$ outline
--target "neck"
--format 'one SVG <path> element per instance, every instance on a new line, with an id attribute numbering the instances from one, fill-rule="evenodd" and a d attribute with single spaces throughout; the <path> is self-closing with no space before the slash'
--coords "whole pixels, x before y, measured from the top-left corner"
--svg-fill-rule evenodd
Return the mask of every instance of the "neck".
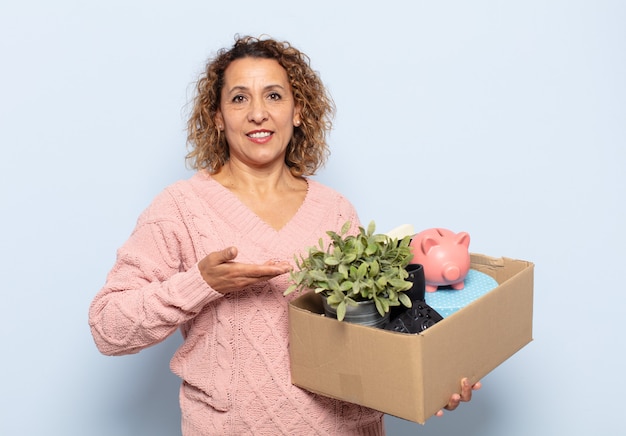
<path id="1" fill-rule="evenodd" d="M 219 173 L 215 174 L 215 178 L 226 187 L 233 191 L 242 191 L 250 193 L 265 193 L 273 191 L 291 190 L 296 189 L 301 179 L 293 176 L 287 166 L 283 164 L 274 168 L 266 168 L 258 169 L 243 165 L 239 165 L 235 162 L 229 161 L 224 166 Z"/>

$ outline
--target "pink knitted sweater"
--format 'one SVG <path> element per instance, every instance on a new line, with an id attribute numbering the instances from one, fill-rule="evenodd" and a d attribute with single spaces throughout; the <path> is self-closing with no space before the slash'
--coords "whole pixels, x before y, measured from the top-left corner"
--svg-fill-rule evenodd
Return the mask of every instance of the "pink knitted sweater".
<path id="1" fill-rule="evenodd" d="M 338 193 L 312 180 L 308 180 L 308 190 L 304 203 L 289 223 L 278 232 L 263 221 L 245 206 L 228 190 L 204 172 L 198 172 L 191 179 L 173 184 L 159 195 L 140 217 L 131 238 L 119 249 L 117 260 L 102 290 L 96 296 L 89 310 L 89 321 L 95 342 L 101 352 L 110 355 L 134 353 L 161 341 L 180 328 L 185 341 L 171 359 L 171 370 L 182 379 L 180 398 L 182 417 L 182 431 L 185 436 L 208 435 L 364 435 L 379 436 L 384 434 L 382 414 L 367 408 L 313 394 L 290 384 L 287 302 L 296 296 L 283 297 L 289 278 L 286 274 L 235 293 L 223 295 L 214 290 L 203 280 L 196 263 L 209 253 L 234 245 L 240 250 L 236 262 L 261 263 L 270 259 L 293 260 L 294 254 L 303 253 L 330 229 L 338 230 L 347 221 L 359 225 L 357 214 L 351 204 Z"/>

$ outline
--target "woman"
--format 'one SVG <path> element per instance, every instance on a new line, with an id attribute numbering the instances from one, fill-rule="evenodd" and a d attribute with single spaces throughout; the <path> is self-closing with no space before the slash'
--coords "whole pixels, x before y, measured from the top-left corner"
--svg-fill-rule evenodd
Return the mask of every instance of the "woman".
<path id="1" fill-rule="evenodd" d="M 382 413 L 353 404 L 315 395 L 293 386 L 289 376 L 287 298 L 283 296 L 294 254 L 303 252 L 330 229 L 338 229 L 349 220 L 355 232 L 360 222 L 352 205 L 338 193 L 308 178 L 324 163 L 327 153 L 326 137 L 334 107 L 318 76 L 310 68 L 308 58 L 287 43 L 246 37 L 237 40 L 231 50 L 221 50 L 208 65 L 198 84 L 194 108 L 189 124 L 190 162 L 198 172 L 187 181 L 178 182 L 163 191 L 140 217 L 131 238 L 119 249 L 116 263 L 90 308 L 89 319 L 95 342 L 102 353 L 113 355 L 133 353 L 159 342 L 180 328 L 185 341 L 171 360 L 172 371 L 182 378 L 180 397 L 183 435 L 383 435 Z M 451 410 L 471 398 L 472 386 L 464 386 L 461 395 L 453 394 L 447 408 Z"/>

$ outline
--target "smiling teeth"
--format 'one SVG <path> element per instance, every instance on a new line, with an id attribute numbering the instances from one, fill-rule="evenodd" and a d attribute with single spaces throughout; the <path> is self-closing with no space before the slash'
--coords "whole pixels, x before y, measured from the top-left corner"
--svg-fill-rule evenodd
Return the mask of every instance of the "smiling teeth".
<path id="1" fill-rule="evenodd" d="M 257 132 L 255 133 L 249 134 L 249 137 L 256 138 L 263 138 L 268 136 L 272 133 L 268 132 Z"/>

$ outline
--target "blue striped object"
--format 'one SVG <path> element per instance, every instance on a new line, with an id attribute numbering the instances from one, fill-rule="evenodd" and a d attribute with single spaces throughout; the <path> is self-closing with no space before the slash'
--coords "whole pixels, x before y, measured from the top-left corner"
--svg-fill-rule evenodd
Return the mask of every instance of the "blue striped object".
<path id="1" fill-rule="evenodd" d="M 455 290 L 450 287 L 439 287 L 437 291 L 433 292 L 426 292 L 425 299 L 426 303 L 438 312 L 442 317 L 446 318 L 470 303 L 497 287 L 498 283 L 490 276 L 476 270 L 470 269 L 465 279 L 464 285 L 464 289 L 459 290 Z"/>

